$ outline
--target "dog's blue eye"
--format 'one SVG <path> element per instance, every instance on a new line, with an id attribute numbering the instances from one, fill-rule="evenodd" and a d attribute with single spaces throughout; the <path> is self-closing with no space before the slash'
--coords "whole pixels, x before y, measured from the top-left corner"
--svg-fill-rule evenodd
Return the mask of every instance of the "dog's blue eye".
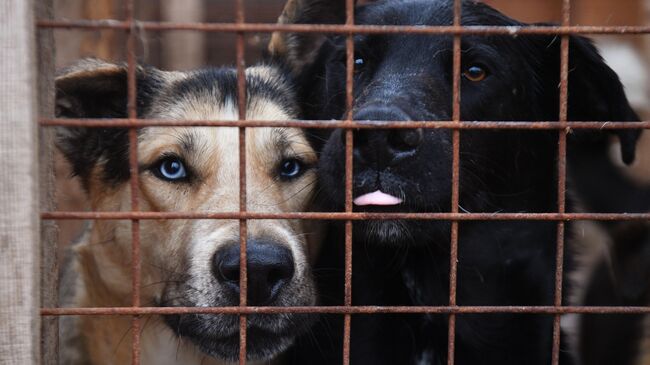
<path id="1" fill-rule="evenodd" d="M 355 66 L 363 66 L 365 62 L 363 58 L 359 58 L 355 59 Z"/>
<path id="2" fill-rule="evenodd" d="M 180 159 L 171 157 L 164 160 L 159 164 L 158 169 L 159 175 L 162 179 L 170 181 L 177 181 L 185 179 L 187 175 L 186 169 L 183 163 Z"/>
<path id="3" fill-rule="evenodd" d="M 286 179 L 294 179 L 298 177 L 303 173 L 304 169 L 303 163 L 296 159 L 284 159 L 280 164 L 280 169 L 279 173 L 281 178 Z"/>

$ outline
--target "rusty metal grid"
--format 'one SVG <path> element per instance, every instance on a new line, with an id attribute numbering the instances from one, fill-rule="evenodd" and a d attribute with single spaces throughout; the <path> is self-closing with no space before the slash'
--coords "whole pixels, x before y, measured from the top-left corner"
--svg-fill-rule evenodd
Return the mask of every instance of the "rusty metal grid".
<path id="1" fill-rule="evenodd" d="M 573 129 L 650 129 L 650 121 L 631 123 L 618 121 L 600 122 L 571 122 L 567 120 L 569 36 L 575 34 L 650 34 L 650 26 L 571 26 L 570 0 L 563 0 L 561 26 L 506 27 L 496 26 L 461 26 L 461 0 L 454 0 L 453 26 L 400 26 L 354 25 L 354 0 L 346 0 L 346 22 L 339 25 L 313 24 L 258 24 L 245 22 L 244 0 L 236 0 L 235 23 L 181 23 L 138 21 L 134 18 L 134 0 L 126 0 L 125 20 L 37 20 L 37 28 L 90 30 L 107 29 L 124 30 L 127 34 L 128 96 L 128 119 L 39 119 L 39 126 L 129 127 L 129 152 L 131 199 L 131 212 L 42 212 L 41 220 L 89 219 L 96 220 L 130 220 L 132 224 L 132 307 L 82 308 L 41 308 L 41 316 L 86 315 L 117 315 L 132 316 L 132 364 L 140 364 L 140 340 L 141 316 L 156 314 L 211 313 L 240 315 L 239 364 L 246 364 L 246 315 L 256 313 L 335 313 L 344 315 L 342 364 L 349 364 L 351 315 L 357 314 L 400 313 L 436 313 L 449 315 L 448 348 L 448 365 L 454 365 L 455 325 L 456 316 L 471 313 L 519 313 L 554 315 L 552 365 L 558 365 L 560 348 L 560 319 L 562 314 L 575 313 L 605 314 L 609 313 L 650 314 L 650 307 L 596 307 L 562 306 L 562 292 L 565 224 L 569 221 L 582 220 L 617 221 L 650 221 L 650 213 L 622 214 L 580 213 L 566 213 L 566 158 L 567 136 Z M 236 45 L 239 112 L 239 121 L 189 120 L 137 119 L 135 60 L 136 38 L 139 30 L 165 31 L 182 30 L 236 33 Z M 281 121 L 245 120 L 245 33 L 273 31 L 341 34 L 346 36 L 347 66 L 346 95 L 346 114 L 341 121 Z M 142 307 L 140 301 L 140 232 L 139 221 L 145 219 L 237 219 L 240 223 L 240 306 L 230 307 Z M 138 202 L 137 129 L 149 126 L 235 126 L 239 128 L 240 188 L 239 212 L 223 213 L 197 212 L 140 212 Z M 354 60 L 354 34 L 433 34 L 453 36 L 453 100 L 452 121 L 382 121 L 358 122 L 352 120 Z M 498 35 L 515 36 L 525 34 L 557 35 L 561 37 L 560 78 L 560 105 L 558 121 L 522 121 L 518 122 L 484 121 L 462 121 L 460 116 L 461 40 L 462 35 Z M 247 219 L 279 219 L 345 220 L 344 306 L 278 307 L 261 307 L 247 306 L 246 243 Z M 451 220 L 449 306 L 352 306 L 352 226 L 354 221 L 371 219 Z M 345 211 L 341 213 L 254 213 L 246 211 L 246 128 L 281 126 L 301 128 L 345 128 Z M 452 131 L 452 196 L 450 213 L 354 213 L 352 207 L 353 128 L 415 128 L 448 129 Z M 458 250 L 458 224 L 462 221 L 506 221 L 511 220 L 557 221 L 555 297 L 553 306 L 457 306 L 456 301 Z M 554 213 L 459 213 L 459 151 L 461 130 L 489 129 L 558 130 L 557 196 L 558 210 Z"/>

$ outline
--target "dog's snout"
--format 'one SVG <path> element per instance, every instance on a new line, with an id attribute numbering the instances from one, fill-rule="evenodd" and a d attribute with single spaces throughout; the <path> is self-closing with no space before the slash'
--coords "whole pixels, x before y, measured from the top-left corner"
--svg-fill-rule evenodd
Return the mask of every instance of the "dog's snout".
<path id="1" fill-rule="evenodd" d="M 401 129 L 399 130 L 393 130 L 389 131 L 388 141 L 389 147 L 397 151 L 401 151 L 406 152 L 414 150 L 419 146 L 422 141 L 423 137 L 423 129 Z"/>
<path id="2" fill-rule="evenodd" d="M 398 107 L 378 106 L 367 106 L 355 112 L 354 116 L 354 120 L 361 121 L 406 121 L 411 119 L 408 114 Z"/>
<path id="3" fill-rule="evenodd" d="M 288 284 L 293 277 L 295 268 L 293 256 L 290 250 L 284 246 L 271 241 L 247 240 L 247 296 L 249 305 L 265 305 L 274 301 L 284 286 Z M 223 286 L 234 294 L 240 294 L 240 248 L 238 243 L 229 245 L 218 251 L 214 256 L 213 264 L 214 275 Z"/>
<path id="4" fill-rule="evenodd" d="M 355 133 L 355 156 L 360 162 L 372 163 L 383 165 L 396 163 L 407 157 L 412 156 L 416 151 L 423 139 L 423 129 L 395 129 L 393 130 L 360 130 Z M 392 121 L 406 121 L 411 119 L 405 112 L 398 108 L 394 107 L 390 108 L 386 107 L 374 107 L 370 108 L 365 108 L 356 113 L 354 117 L 355 120 Z"/>

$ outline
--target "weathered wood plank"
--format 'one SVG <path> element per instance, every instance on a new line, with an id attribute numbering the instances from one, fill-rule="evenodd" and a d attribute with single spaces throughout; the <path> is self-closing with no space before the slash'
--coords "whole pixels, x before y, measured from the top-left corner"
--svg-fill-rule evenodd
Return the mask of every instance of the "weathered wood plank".
<path id="1" fill-rule="evenodd" d="M 39 284 L 39 245 L 40 235 L 38 215 L 38 188 L 36 106 L 37 101 L 34 54 L 33 0 L 2 0 L 0 5 L 0 82 L 0 170 L 0 218 L 0 357 L 2 364 L 36 364 L 40 362 L 39 340 L 40 334 L 40 319 L 38 311 L 40 301 Z"/>
<path id="2" fill-rule="evenodd" d="M 162 64 L 164 68 L 176 70 L 186 70 L 195 68 L 205 66 L 205 57 L 206 51 L 205 42 L 206 34 L 200 32 L 172 31 L 163 34 Z M 204 22 L 205 10 L 204 0 L 166 0 L 161 5 L 161 15 L 163 21 L 178 22 Z"/>
<path id="3" fill-rule="evenodd" d="M 49 117 L 54 116 L 54 72 L 55 68 L 54 41 L 53 32 L 48 29 L 39 29 L 36 34 L 38 89 L 38 116 Z M 41 307 L 58 307 L 58 252 L 57 248 L 58 229 L 56 221 L 41 221 L 41 228 L 41 303 Z M 40 128 L 39 133 L 39 178 L 40 194 L 39 198 L 41 210 L 55 210 L 55 198 L 54 193 L 55 181 L 53 151 L 54 147 L 54 128 Z M 58 364 L 58 345 L 59 319 L 55 317 L 42 317 L 41 322 L 41 355 L 43 364 Z M 35 8 L 34 14 L 37 19 L 53 19 L 53 0 L 39 0 L 34 4 Z"/>

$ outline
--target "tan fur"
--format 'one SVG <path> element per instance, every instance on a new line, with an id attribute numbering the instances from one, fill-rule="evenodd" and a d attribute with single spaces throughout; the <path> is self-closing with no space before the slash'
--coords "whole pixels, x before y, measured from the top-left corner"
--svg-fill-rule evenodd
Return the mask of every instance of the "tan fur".
<path id="1" fill-rule="evenodd" d="M 284 59 L 293 72 L 297 74 L 301 70 L 307 65 L 311 64 L 315 60 L 318 50 L 325 40 L 324 34 L 304 33 L 273 32 L 268 47 L 269 53 L 277 57 Z M 342 19 L 335 19 L 338 17 L 331 14 L 322 14 L 325 13 L 331 13 L 334 8 L 338 9 L 340 6 L 333 7 L 328 7 L 326 1 L 322 1 L 321 8 L 315 9 L 313 1 L 303 0 L 288 0 L 286 3 L 282 13 L 278 19 L 278 24 L 294 24 L 306 21 L 309 22 L 309 19 L 299 19 L 299 15 L 310 14 L 320 14 L 318 23 L 342 23 Z M 328 20 L 331 15 L 334 18 Z"/>
<path id="2" fill-rule="evenodd" d="M 139 176 L 140 206 L 141 211 L 186 212 L 233 212 L 239 210 L 239 131 L 233 127 L 151 127 L 143 130 L 138 137 L 138 161 L 141 167 L 153 164 L 164 154 L 172 152 L 182 157 L 198 174 L 197 183 L 175 184 L 160 180 L 149 171 L 141 171 Z M 194 287 L 208 291 L 210 261 L 215 251 L 239 237 L 239 223 L 235 220 L 141 220 L 140 225 L 141 255 L 141 306 L 155 306 L 161 301 L 166 282 L 174 279 L 176 273 L 188 273 Z M 309 210 L 316 176 L 311 169 L 295 181 L 280 181 L 276 175 L 278 163 L 287 156 L 299 156 L 309 164 L 315 164 L 317 158 L 301 129 L 279 128 L 250 128 L 246 130 L 246 170 L 247 210 L 255 212 L 297 212 Z M 74 248 L 78 273 L 77 291 L 71 305 L 79 307 L 131 306 L 131 221 L 100 220 L 93 223 L 87 239 Z M 131 350 L 130 328 L 131 316 L 84 317 L 78 318 L 78 327 L 85 344 L 83 351 L 88 357 L 80 363 L 103 364 L 125 364 L 130 362 Z M 206 356 L 186 340 L 178 339 L 158 316 L 144 316 L 143 321 L 141 364 L 218 364 L 222 363 Z M 309 226 L 298 220 L 252 220 L 247 223 L 248 237 L 270 237 L 290 247 L 296 263 L 296 276 L 307 285 L 310 277 L 308 260 Z M 196 95 L 186 98 L 167 98 L 156 103 L 147 117 L 166 119 L 238 120 L 237 108 L 231 104 L 219 105 L 220 95 Z M 89 182 L 89 200 L 94 211 L 130 211 L 130 188 L 127 182 L 113 189 L 102 182 L 100 167 L 96 166 Z M 262 120 L 286 120 L 296 117 L 269 100 L 258 98 L 250 101 L 246 118 Z M 267 67 L 257 67 L 246 72 L 261 77 L 274 78 L 276 71 Z M 185 151 L 179 141 L 191 135 L 195 151 Z M 167 73 L 167 83 L 186 77 L 179 73 Z M 64 77 L 67 79 L 88 75 L 89 71 L 80 71 Z M 288 143 L 282 147 L 275 142 L 284 137 Z M 101 70 L 115 72 L 108 65 Z M 196 305 L 211 305 L 207 300 Z"/>
<path id="3" fill-rule="evenodd" d="M 587 285 L 596 267 L 604 260 L 608 260 L 610 247 L 612 243 L 607 234 L 597 223 L 588 221 L 575 221 L 572 227 L 572 235 L 573 239 L 569 241 L 570 249 L 575 253 L 575 268 L 567 275 L 573 289 L 569 295 L 567 305 L 573 305 L 578 306 L 583 305 Z M 562 328 L 567 334 L 567 340 L 568 344 L 575 354 L 579 354 L 579 339 L 581 335 L 579 323 L 582 314 L 566 314 L 562 316 Z M 572 194 L 576 200 L 579 198 Z"/>
<path id="4" fill-rule="evenodd" d="M 287 34 L 283 32 L 276 32 L 272 34 L 271 41 L 269 42 L 268 49 L 271 54 L 284 56 L 288 52 L 288 48 L 286 42 Z M 294 22 L 297 12 L 299 7 L 298 0 L 288 0 L 285 6 L 282 13 L 278 19 L 278 24 L 289 24 Z"/>

